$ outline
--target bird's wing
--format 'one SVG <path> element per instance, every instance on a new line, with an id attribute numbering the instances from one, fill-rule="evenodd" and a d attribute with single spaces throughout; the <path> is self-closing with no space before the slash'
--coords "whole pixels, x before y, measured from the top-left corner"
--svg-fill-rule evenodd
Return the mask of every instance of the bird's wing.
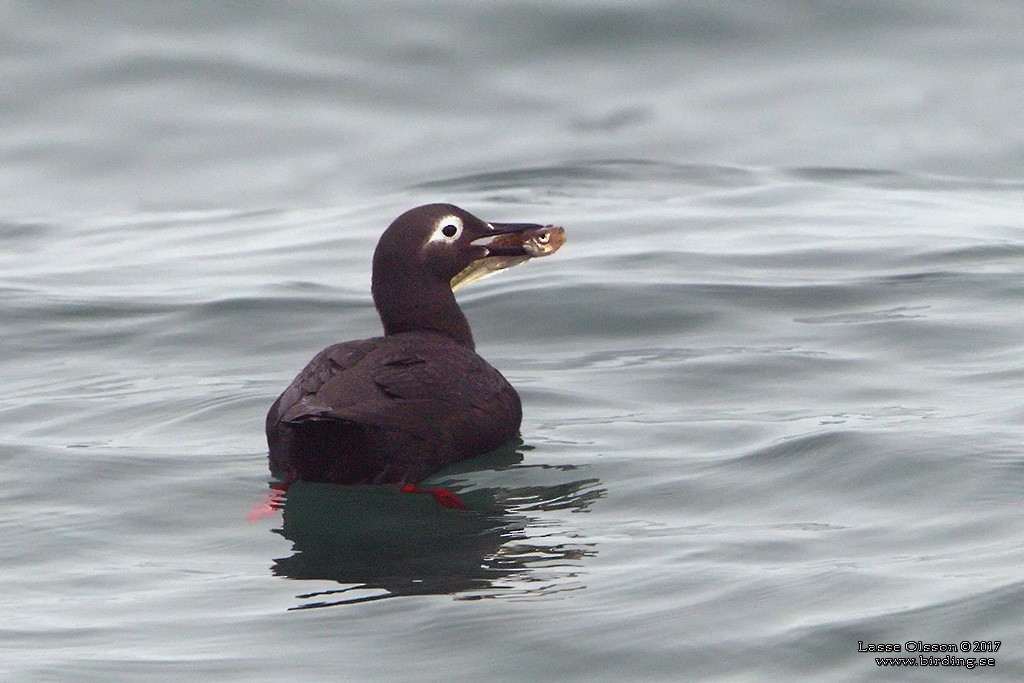
<path id="1" fill-rule="evenodd" d="M 361 347 L 351 348 L 354 343 L 342 344 L 318 355 L 284 394 L 278 412 L 281 421 L 293 424 L 314 420 L 337 420 L 385 429 L 397 429 L 413 434 L 436 431 L 434 427 L 462 409 L 465 401 L 463 387 L 467 377 L 476 375 L 473 359 L 483 362 L 472 352 L 450 343 L 413 346 L 396 341 L 367 340 L 375 342 L 368 351 Z"/>
<path id="2" fill-rule="evenodd" d="M 343 375 L 356 366 L 369 353 L 373 351 L 379 339 L 367 339 L 336 344 L 326 348 L 315 356 L 297 376 L 270 409 L 267 420 L 268 428 L 273 424 L 284 421 L 302 420 L 304 415 L 313 416 L 327 406 L 318 401 L 316 397 L 326 384 L 339 375 Z"/>

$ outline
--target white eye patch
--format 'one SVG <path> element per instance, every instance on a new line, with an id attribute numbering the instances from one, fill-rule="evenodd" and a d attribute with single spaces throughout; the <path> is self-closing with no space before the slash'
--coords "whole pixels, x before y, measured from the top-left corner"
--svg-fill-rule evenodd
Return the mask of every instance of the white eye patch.
<path id="1" fill-rule="evenodd" d="M 427 242 L 440 242 L 453 243 L 459 239 L 463 230 L 463 224 L 462 219 L 457 216 L 449 215 L 441 218 L 436 224 L 434 231 Z"/>

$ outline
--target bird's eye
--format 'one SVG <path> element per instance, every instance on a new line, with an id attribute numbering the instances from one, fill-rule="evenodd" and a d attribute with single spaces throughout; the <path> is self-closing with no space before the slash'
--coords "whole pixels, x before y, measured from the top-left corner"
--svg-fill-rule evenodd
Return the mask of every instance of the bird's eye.
<path id="1" fill-rule="evenodd" d="M 451 243 L 458 239 L 461 235 L 463 228 L 463 221 L 457 216 L 451 215 L 447 215 L 437 222 L 429 241 L 433 242 L 437 241 Z"/>

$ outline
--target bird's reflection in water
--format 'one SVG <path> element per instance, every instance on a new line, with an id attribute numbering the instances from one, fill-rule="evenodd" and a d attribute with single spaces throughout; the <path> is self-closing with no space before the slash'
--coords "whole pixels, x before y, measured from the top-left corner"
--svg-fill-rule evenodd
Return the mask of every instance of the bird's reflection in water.
<path id="1" fill-rule="evenodd" d="M 573 467 L 521 466 L 523 449 L 520 443 L 518 451 L 514 445 L 440 473 L 423 485 L 448 486 L 460 496 L 469 510 L 454 510 L 438 506 L 430 496 L 400 493 L 396 487 L 344 486 L 298 482 L 289 489 L 283 511 L 283 528 L 274 530 L 293 542 L 292 555 L 274 561 L 273 574 L 293 579 L 334 581 L 344 587 L 298 595 L 302 602 L 291 609 L 301 609 L 358 603 L 399 596 L 448 594 L 464 599 L 512 596 L 530 597 L 583 588 L 579 575 L 583 559 L 597 552 L 556 521 L 537 513 L 558 510 L 584 511 L 606 492 L 595 478 L 563 481 Z M 540 485 L 490 487 L 480 483 L 481 479 L 501 480 L 503 475 L 527 469 L 531 480 L 563 480 Z"/>

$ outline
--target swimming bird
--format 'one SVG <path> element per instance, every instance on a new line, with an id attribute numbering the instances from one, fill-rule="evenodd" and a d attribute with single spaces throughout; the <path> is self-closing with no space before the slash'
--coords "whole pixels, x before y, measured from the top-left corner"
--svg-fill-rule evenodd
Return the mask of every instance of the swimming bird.
<path id="1" fill-rule="evenodd" d="M 408 491 L 419 491 L 415 484 L 449 464 L 494 450 L 516 437 L 523 416 L 519 394 L 501 374 L 477 354 L 470 327 L 452 292 L 452 280 L 473 263 L 494 257 L 529 257 L 524 236 L 555 227 L 523 223 L 488 223 L 451 204 L 429 204 L 402 213 L 384 232 L 373 255 L 372 296 L 383 324 L 384 336 L 333 344 L 316 355 L 270 408 L 266 421 L 270 469 L 275 474 L 308 481 L 344 484 L 405 484 Z"/>

